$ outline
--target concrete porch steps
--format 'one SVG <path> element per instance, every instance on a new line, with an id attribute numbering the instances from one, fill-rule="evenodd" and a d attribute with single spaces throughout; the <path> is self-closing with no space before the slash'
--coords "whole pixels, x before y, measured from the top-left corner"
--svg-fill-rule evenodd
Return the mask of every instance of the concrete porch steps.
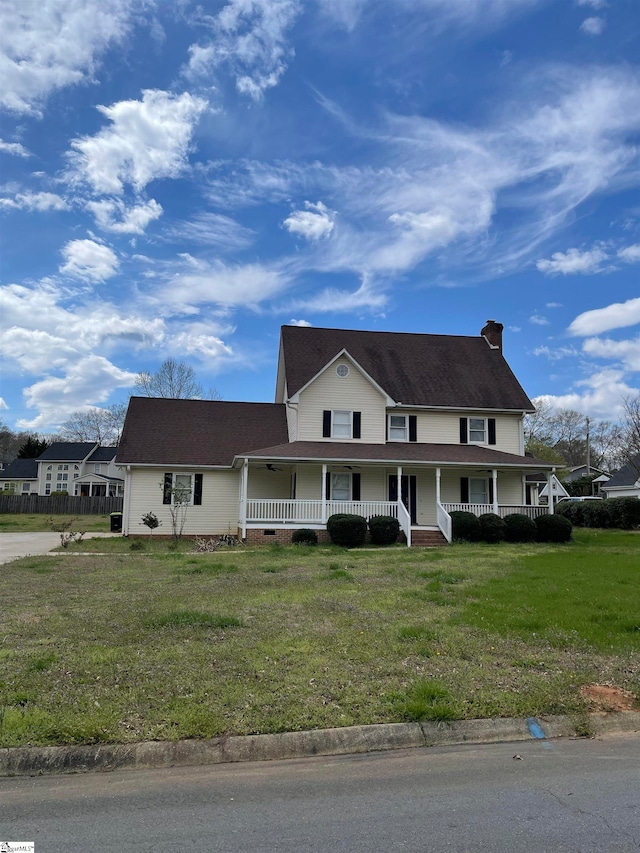
<path id="1" fill-rule="evenodd" d="M 411 529 L 411 539 L 412 547 L 437 547 L 447 545 L 447 541 L 443 534 L 438 530 Z"/>

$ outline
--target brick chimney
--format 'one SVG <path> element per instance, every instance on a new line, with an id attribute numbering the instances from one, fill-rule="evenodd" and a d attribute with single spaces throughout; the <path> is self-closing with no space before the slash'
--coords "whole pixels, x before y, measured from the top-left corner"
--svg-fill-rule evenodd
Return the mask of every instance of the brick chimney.
<path id="1" fill-rule="evenodd" d="M 485 325 L 481 331 L 481 336 L 484 336 L 492 347 L 502 351 L 502 335 L 504 327 L 502 323 L 498 323 L 494 320 L 487 320 Z"/>

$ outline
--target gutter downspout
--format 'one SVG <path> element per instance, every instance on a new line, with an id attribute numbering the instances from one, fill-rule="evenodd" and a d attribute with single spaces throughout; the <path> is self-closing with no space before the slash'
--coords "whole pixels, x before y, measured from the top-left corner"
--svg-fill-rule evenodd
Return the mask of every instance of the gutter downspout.
<path id="1" fill-rule="evenodd" d="M 248 478 L 248 458 L 245 458 L 243 464 L 241 475 L 241 510 L 240 514 L 242 538 L 244 540 L 246 539 L 247 521 L 247 500 Z"/>

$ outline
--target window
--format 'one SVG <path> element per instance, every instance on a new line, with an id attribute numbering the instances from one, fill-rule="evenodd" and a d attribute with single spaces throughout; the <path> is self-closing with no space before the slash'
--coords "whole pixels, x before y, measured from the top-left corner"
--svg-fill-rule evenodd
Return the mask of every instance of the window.
<path id="1" fill-rule="evenodd" d="M 62 470 L 63 466 L 60 464 L 57 465 L 57 470 L 60 471 Z"/>
<path id="2" fill-rule="evenodd" d="M 460 420 L 460 443 L 464 444 L 472 443 L 496 445 L 496 418 L 462 417 Z"/>
<path id="3" fill-rule="evenodd" d="M 30 490 L 30 483 L 23 483 L 22 486 L 22 492 L 24 493 L 28 493 Z"/>
<path id="4" fill-rule="evenodd" d="M 57 480 L 60 481 L 62 480 L 63 476 L 63 474 L 62 473 L 58 473 L 57 476 Z"/>
<path id="5" fill-rule="evenodd" d="M 98 473 L 98 475 L 101 471 L 101 466 L 99 463 L 95 463 L 97 464 L 94 464 L 94 473 Z"/>
<path id="6" fill-rule="evenodd" d="M 413 442 L 417 442 L 417 416 L 413 415 L 407 415 L 389 414 L 387 425 L 387 441 L 393 441 L 404 442 L 408 441 Z"/>
<path id="7" fill-rule="evenodd" d="M 64 472 L 65 471 L 68 471 L 69 467 L 68 463 L 67 465 L 66 463 L 63 467 Z"/>
<path id="8" fill-rule="evenodd" d="M 474 504 L 485 504 L 489 503 L 489 497 L 488 480 L 485 478 L 469 478 L 469 503 Z"/>
<path id="9" fill-rule="evenodd" d="M 353 438 L 358 440 L 361 436 L 361 412 L 355 412 L 344 410 L 325 410 L 323 413 L 323 437 L 328 438 L 342 439 L 343 440 Z"/>
<path id="10" fill-rule="evenodd" d="M 52 475 L 51 473 L 47 473 L 46 476 L 46 480 L 49 481 L 52 479 Z"/>
<path id="11" fill-rule="evenodd" d="M 348 365 L 344 364 L 339 364 L 336 369 L 336 374 L 341 378 L 346 377 L 349 373 L 349 369 Z"/>
<path id="12" fill-rule="evenodd" d="M 163 483 L 163 504 L 167 505 L 179 503 L 197 505 L 202 505 L 202 492 L 203 474 L 165 473 Z"/>
<path id="13" fill-rule="evenodd" d="M 46 483 L 45 490 L 45 495 L 50 495 L 51 491 L 51 485 L 50 483 Z"/>
<path id="14" fill-rule="evenodd" d="M 16 484 L 13 482 L 6 482 L 4 485 L 4 490 L 11 493 L 15 493 L 16 489 Z"/>
<path id="15" fill-rule="evenodd" d="M 360 473 L 335 472 L 328 472 L 326 478 L 326 495 L 327 499 L 337 501 L 360 501 L 361 497 L 361 477 Z"/>

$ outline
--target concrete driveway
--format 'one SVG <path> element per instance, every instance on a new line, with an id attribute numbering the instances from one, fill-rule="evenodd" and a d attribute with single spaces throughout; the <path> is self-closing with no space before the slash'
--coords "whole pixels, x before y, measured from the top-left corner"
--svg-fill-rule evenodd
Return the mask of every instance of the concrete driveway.
<path id="1" fill-rule="evenodd" d="M 31 555 L 38 555 L 45 554 L 60 545 L 60 533 L 53 532 L 11 533 L 0 533 L 0 564 Z M 120 534 L 92 532 L 84 535 L 86 539 L 111 536 Z"/>

